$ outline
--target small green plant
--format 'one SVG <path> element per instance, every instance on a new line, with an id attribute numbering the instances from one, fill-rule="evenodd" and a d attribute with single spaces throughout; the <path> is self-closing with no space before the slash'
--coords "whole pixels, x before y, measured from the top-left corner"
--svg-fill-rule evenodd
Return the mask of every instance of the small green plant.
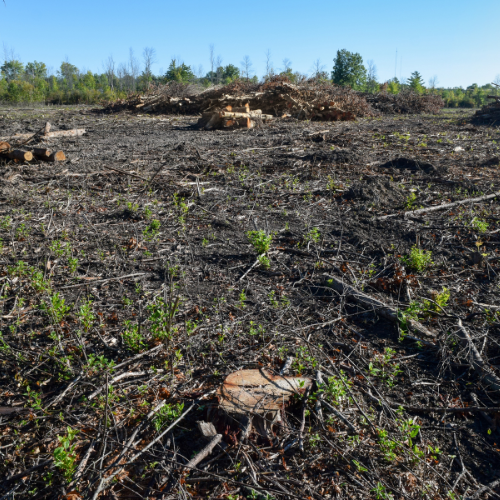
<path id="1" fill-rule="evenodd" d="M 414 207 L 415 209 L 415 203 L 417 200 L 417 195 L 412 191 L 407 197 L 405 202 L 404 204 L 404 208 L 407 210 L 412 210 Z"/>
<path id="2" fill-rule="evenodd" d="M 152 212 L 148 205 L 143 208 L 143 215 L 146 220 L 149 220 L 151 218 L 152 214 Z"/>
<path id="3" fill-rule="evenodd" d="M 178 295 L 173 302 L 169 302 L 161 298 L 158 299 L 147 307 L 150 313 L 149 320 L 151 324 L 150 330 L 154 338 L 167 341 L 171 340 L 173 334 L 176 330 L 173 326 L 173 320 L 178 310 L 180 302 L 180 298 Z"/>
<path id="4" fill-rule="evenodd" d="M 50 297 L 49 302 L 43 301 L 40 306 L 40 309 L 48 314 L 56 324 L 60 324 L 63 319 L 69 311 L 70 307 L 65 304 L 65 300 L 59 292 Z"/>
<path id="5" fill-rule="evenodd" d="M 49 247 L 51 251 L 56 257 L 61 258 L 67 255 L 70 255 L 70 249 L 68 245 L 64 243 L 59 240 L 56 240 L 51 243 L 50 247 Z"/>
<path id="6" fill-rule="evenodd" d="M 12 218 L 9 216 L 4 216 L 4 217 L 0 219 L 0 228 L 6 231 L 10 230 L 10 229 L 12 226 Z"/>
<path id="7" fill-rule="evenodd" d="M 29 401 L 29 405 L 32 409 L 40 411 L 43 409 L 42 405 L 42 401 L 41 394 L 33 390 L 31 390 L 29 384 L 26 388 L 27 392 L 24 394 L 28 397 Z"/>
<path id="8" fill-rule="evenodd" d="M 272 307 L 276 309 L 279 307 L 279 303 L 275 296 L 275 291 L 271 291 L 268 295 L 268 297 L 270 301 Z"/>
<path id="9" fill-rule="evenodd" d="M 258 258 L 258 260 L 260 264 L 264 269 L 268 269 L 271 267 L 270 260 L 266 255 L 259 255 Z"/>
<path id="10" fill-rule="evenodd" d="M 371 376 L 379 376 L 391 387 L 395 385 L 396 378 L 401 372 L 399 363 L 391 362 L 392 358 L 397 352 L 390 348 L 385 348 L 384 353 L 377 356 L 374 362 L 369 362 L 368 369 Z"/>
<path id="11" fill-rule="evenodd" d="M 127 205 L 127 209 L 130 213 L 134 213 L 137 212 L 139 208 L 138 204 L 130 202 L 127 202 L 126 207 Z"/>
<path id="12" fill-rule="evenodd" d="M 209 241 L 208 239 L 204 237 L 202 241 L 202 246 L 205 247 L 208 245 Z"/>
<path id="13" fill-rule="evenodd" d="M 94 354 L 89 354 L 88 359 L 88 367 L 93 371 L 109 370 L 111 374 L 112 370 L 113 372 L 113 367 L 116 363 L 112 360 L 108 360 L 104 355 L 97 356 Z"/>
<path id="14" fill-rule="evenodd" d="M 482 221 L 482 220 L 476 217 L 474 217 L 471 222 L 472 227 L 480 233 L 485 233 L 488 229 L 489 225 L 486 221 Z"/>
<path id="15" fill-rule="evenodd" d="M 160 431 L 163 426 L 173 421 L 178 418 L 181 414 L 184 408 L 184 403 L 169 404 L 167 403 L 158 411 L 154 420 L 154 425 L 156 430 Z"/>
<path id="16" fill-rule="evenodd" d="M 371 490 L 375 495 L 376 500 L 391 500 L 393 499 L 393 495 L 387 492 L 386 488 L 382 483 L 378 482 L 377 481 L 377 485 Z"/>
<path id="17" fill-rule="evenodd" d="M 81 305 L 79 311 L 77 312 L 77 316 L 81 323 L 85 332 L 89 331 L 96 319 L 96 318 L 93 312 L 92 305 L 92 301 L 88 300 Z"/>
<path id="18" fill-rule="evenodd" d="M 79 262 L 77 258 L 70 257 L 68 260 L 68 264 L 70 272 L 73 274 L 77 271 L 78 266 L 78 262 Z"/>
<path id="19" fill-rule="evenodd" d="M 61 445 L 54 450 L 54 465 L 60 469 L 66 481 L 70 482 L 76 469 L 76 462 L 77 458 L 75 452 L 76 445 L 71 443 L 79 432 L 68 427 L 66 436 L 57 436 L 58 439 Z"/>
<path id="20" fill-rule="evenodd" d="M 15 233 L 17 241 L 18 240 L 24 240 L 28 236 L 30 231 L 28 227 L 27 227 L 25 223 L 21 223 L 16 229 Z"/>
<path id="21" fill-rule="evenodd" d="M 245 293 L 245 290 L 242 290 L 239 295 L 239 300 L 238 305 L 239 303 L 239 308 L 242 309 L 246 308 L 246 306 L 245 302 L 247 299 L 247 297 Z"/>
<path id="22" fill-rule="evenodd" d="M 159 220 L 155 219 L 154 218 L 146 227 L 143 232 L 144 237 L 148 240 L 152 240 L 154 239 L 159 235 L 160 229 L 161 224 Z"/>
<path id="23" fill-rule="evenodd" d="M 186 330 L 187 335 L 189 336 L 190 335 L 195 331 L 198 326 L 198 322 L 193 320 L 187 320 L 185 324 Z"/>
<path id="24" fill-rule="evenodd" d="M 401 257 L 401 262 L 411 270 L 418 272 L 423 272 L 427 269 L 433 265 L 432 256 L 432 252 L 430 251 L 423 250 L 414 245 L 411 250 L 409 255 Z"/>
<path id="25" fill-rule="evenodd" d="M 132 325 L 132 323 L 129 319 L 124 322 L 125 329 L 122 335 L 124 343 L 134 352 L 139 352 L 144 345 L 144 337 L 139 333 L 139 329 L 138 325 Z"/>
<path id="26" fill-rule="evenodd" d="M 255 250 L 259 255 L 267 254 L 269 252 L 272 241 L 272 235 L 267 236 L 264 230 L 260 230 L 258 231 L 250 231 L 246 233 Z"/>
<path id="27" fill-rule="evenodd" d="M 129 306 L 133 304 L 133 303 L 132 299 L 128 298 L 125 295 L 122 299 L 123 303 L 125 306 Z"/>
<path id="28" fill-rule="evenodd" d="M 306 242 L 311 243 L 309 242 L 317 243 L 319 242 L 321 237 L 319 231 L 317 227 L 313 227 L 315 228 L 310 229 L 308 233 L 304 237 Z"/>

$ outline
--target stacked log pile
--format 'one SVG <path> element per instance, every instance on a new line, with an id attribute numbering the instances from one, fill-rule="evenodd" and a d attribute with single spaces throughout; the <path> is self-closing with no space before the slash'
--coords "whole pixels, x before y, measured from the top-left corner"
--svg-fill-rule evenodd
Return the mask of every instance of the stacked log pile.
<path id="1" fill-rule="evenodd" d="M 251 111 L 248 103 L 243 107 L 238 107 L 234 108 L 229 105 L 221 110 L 214 110 L 203 113 L 197 124 L 200 129 L 210 130 L 221 129 L 236 129 L 240 128 L 249 129 L 261 124 L 272 120 L 274 116 L 267 114 L 263 114 L 261 110 L 255 110 Z"/>
<path id="2" fill-rule="evenodd" d="M 489 95 L 488 98 L 494 101 L 486 105 L 475 113 L 474 118 L 477 121 L 485 122 L 486 121 L 493 123 L 500 123 L 500 96 Z M 492 84 L 498 87 L 500 87 L 500 85 Z"/>

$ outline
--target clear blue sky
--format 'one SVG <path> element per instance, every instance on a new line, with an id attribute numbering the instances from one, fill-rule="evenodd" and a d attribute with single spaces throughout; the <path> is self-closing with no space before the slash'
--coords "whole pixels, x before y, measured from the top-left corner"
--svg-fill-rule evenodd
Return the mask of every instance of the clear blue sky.
<path id="1" fill-rule="evenodd" d="M 12 49 L 24 63 L 36 60 L 44 62 L 55 71 L 66 57 L 74 65 L 97 72 L 102 72 L 104 60 L 112 54 L 116 62 L 126 62 L 131 47 L 140 60 L 144 47 L 154 47 L 158 61 L 153 68 L 155 73 L 167 68 L 171 58 L 177 56 L 195 68 L 201 64 L 205 72 L 209 70 L 209 44 L 215 44 L 215 55 L 221 55 L 224 64 L 232 63 L 239 66 L 244 56 L 248 54 L 258 77 L 264 74 L 266 49 L 270 49 L 275 69 L 280 69 L 284 58 L 291 59 L 294 71 L 311 72 L 314 61 L 319 58 L 327 71 L 331 70 L 336 50 L 345 48 L 361 54 L 365 62 L 372 59 L 377 67 L 379 80 L 387 80 L 395 75 L 395 54 L 398 49 L 397 76 L 408 77 L 412 71 L 419 70 L 426 82 L 436 74 L 439 87 L 490 83 L 500 72 L 500 47 L 499 38 L 500 0 L 484 0 L 476 4 L 468 0 L 445 1 L 441 0 L 397 1 L 347 0 L 255 0 L 242 2 L 237 0 L 132 1 L 128 0 L 48 0 L 5 0 L 6 4 L 0 3 L 0 42 Z"/>

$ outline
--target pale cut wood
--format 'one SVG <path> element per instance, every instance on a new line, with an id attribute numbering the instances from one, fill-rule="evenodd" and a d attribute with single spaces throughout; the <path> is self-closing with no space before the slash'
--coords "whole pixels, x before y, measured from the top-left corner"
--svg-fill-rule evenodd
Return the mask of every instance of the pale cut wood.
<path id="1" fill-rule="evenodd" d="M 5 153 L 1 153 L 0 155 L 5 158 L 13 159 L 21 161 L 31 161 L 33 158 L 33 154 L 29 151 L 27 152 L 19 150 L 15 150 L 10 152 Z"/>
<path id="2" fill-rule="evenodd" d="M 6 142 L 0 142 L 0 151 L 6 151 L 10 150 L 10 144 Z"/>
<path id="3" fill-rule="evenodd" d="M 252 111 L 248 113 L 234 112 L 221 111 L 219 114 L 220 117 L 233 118 L 242 118 L 251 117 L 249 118 L 257 117 L 263 120 L 270 120 L 273 118 L 272 115 L 268 115 L 262 114 L 262 110 L 255 110 L 257 111 Z"/>
<path id="4" fill-rule="evenodd" d="M 235 119 L 231 118 L 222 118 L 222 128 L 231 128 L 235 129 L 240 128 L 244 128 L 249 129 L 254 128 L 255 123 L 248 117 L 240 118 Z"/>
<path id="5" fill-rule="evenodd" d="M 57 151 L 53 153 L 52 153 L 49 158 L 49 161 L 54 162 L 58 161 L 62 161 L 66 160 L 66 157 L 63 151 Z"/>
<path id="6" fill-rule="evenodd" d="M 42 137 L 46 138 L 71 137 L 75 137 L 84 135 L 87 131 L 84 129 L 73 129 L 71 130 L 66 130 L 50 132 Z M 12 136 L 2 137 L 1 136 L 0 141 L 10 141 L 12 142 L 25 140 L 33 137 L 33 134 L 17 134 Z"/>
<path id="7" fill-rule="evenodd" d="M 45 136 L 47 136 L 49 134 L 51 126 L 50 122 L 46 122 L 44 127 L 43 134 Z"/>
<path id="8" fill-rule="evenodd" d="M 263 414 L 280 410 L 295 394 L 300 394 L 312 386 L 312 379 L 305 377 L 283 376 L 273 375 L 263 370 L 253 369 L 236 371 L 227 376 L 223 384 L 217 391 L 220 408 L 228 413 L 237 414 Z"/>

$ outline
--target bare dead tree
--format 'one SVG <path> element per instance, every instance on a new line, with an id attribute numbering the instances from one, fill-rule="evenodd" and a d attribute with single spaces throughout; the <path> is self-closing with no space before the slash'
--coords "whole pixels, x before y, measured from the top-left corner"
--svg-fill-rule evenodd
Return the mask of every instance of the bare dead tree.
<path id="1" fill-rule="evenodd" d="M 248 81 L 253 73 L 252 66 L 253 65 L 248 55 L 245 55 L 242 62 L 241 63 L 241 69 L 243 77 Z"/>
<path id="2" fill-rule="evenodd" d="M 317 80 L 323 79 L 328 76 L 325 71 L 325 65 L 322 64 L 319 58 L 314 61 L 313 65 L 312 74 L 313 78 Z"/>
<path id="3" fill-rule="evenodd" d="M 267 49 L 266 54 L 266 67 L 265 80 L 267 80 L 271 78 L 274 74 L 274 70 L 273 65 L 271 59 L 271 53 L 270 49 Z"/>
<path id="4" fill-rule="evenodd" d="M 216 75 L 216 80 L 217 84 L 220 84 L 222 80 L 222 76 L 223 72 L 222 63 L 223 60 L 221 56 L 217 56 L 217 57 L 215 61 Z"/>
<path id="5" fill-rule="evenodd" d="M 109 86 L 113 91 L 114 85 L 115 67 L 115 63 L 114 59 L 112 55 L 110 55 L 104 64 L 105 72 L 107 76 Z"/>
<path id="6" fill-rule="evenodd" d="M 193 71 L 198 80 L 199 79 L 203 78 L 204 74 L 204 70 L 202 65 L 200 63 L 197 68 Z"/>
<path id="7" fill-rule="evenodd" d="M 214 49 L 215 48 L 213 43 L 209 45 L 210 63 L 210 76 L 211 82 L 213 85 L 214 81 L 214 66 L 215 62 Z"/>
<path id="8" fill-rule="evenodd" d="M 292 62 L 290 59 L 286 58 L 284 58 L 282 62 L 283 66 L 283 72 L 287 73 L 288 72 L 292 70 Z"/>
<path id="9" fill-rule="evenodd" d="M 119 85 L 119 89 L 121 90 L 125 89 L 129 89 L 130 83 L 130 78 L 128 70 L 127 64 L 123 63 L 120 63 L 117 68 L 116 74 L 118 79 Z"/>
<path id="10" fill-rule="evenodd" d="M 129 48 L 129 61 L 128 63 L 129 67 L 129 71 L 131 86 L 130 91 L 131 89 L 134 93 L 136 89 L 136 82 L 137 78 L 139 75 L 139 63 L 137 59 L 134 54 L 133 48 Z"/>
<path id="11" fill-rule="evenodd" d="M 156 50 L 150 47 L 146 47 L 143 51 L 143 55 L 144 67 L 143 74 L 145 78 L 147 87 L 148 91 L 149 90 L 151 78 L 152 78 L 152 65 L 156 63 Z"/>
<path id="12" fill-rule="evenodd" d="M 437 75 L 434 75 L 429 81 L 429 88 L 434 91 L 438 83 L 438 80 Z"/>

